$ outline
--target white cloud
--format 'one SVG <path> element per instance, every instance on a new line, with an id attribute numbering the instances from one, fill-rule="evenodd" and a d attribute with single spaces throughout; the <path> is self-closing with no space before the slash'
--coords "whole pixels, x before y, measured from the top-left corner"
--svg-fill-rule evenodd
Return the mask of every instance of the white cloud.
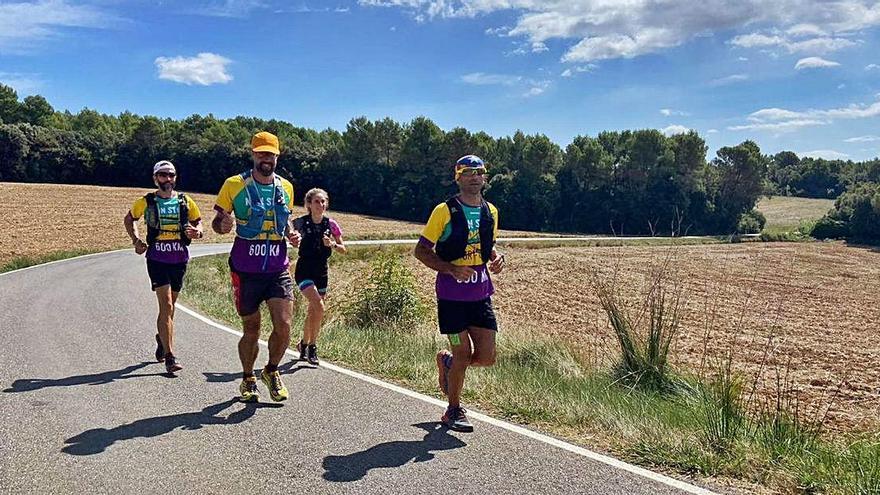
<path id="1" fill-rule="evenodd" d="M 848 154 L 840 152 L 833 150 L 815 150 L 806 152 L 798 153 L 801 157 L 805 157 L 820 158 L 828 160 L 844 160 L 850 157 Z"/>
<path id="2" fill-rule="evenodd" d="M 749 76 L 746 74 L 735 74 L 733 75 L 727 76 L 710 81 L 708 85 L 715 86 L 722 86 L 736 83 L 745 81 L 749 79 Z"/>
<path id="3" fill-rule="evenodd" d="M 743 48 L 773 48 L 777 47 L 785 49 L 790 53 L 798 53 L 809 52 L 821 54 L 828 53 L 856 45 L 856 42 L 846 38 L 838 37 L 819 37 L 797 41 L 777 35 L 767 35 L 759 33 L 750 33 L 752 34 L 741 35 L 734 38 L 729 42 L 731 45 Z"/>
<path id="4" fill-rule="evenodd" d="M 841 66 L 838 62 L 828 60 L 817 57 L 806 57 L 808 58 L 803 58 L 797 61 L 795 65 L 795 70 L 799 70 L 821 68 L 827 68 Z"/>
<path id="5" fill-rule="evenodd" d="M 778 132 L 784 132 L 796 130 L 803 127 L 828 125 L 837 120 L 848 120 L 868 118 L 880 116 L 880 99 L 870 105 L 864 104 L 852 104 L 846 107 L 828 109 L 822 110 L 812 109 L 804 111 L 794 111 L 778 108 L 767 108 L 756 111 L 749 115 L 748 120 L 752 123 L 729 127 L 728 130 L 762 130 Z"/>
<path id="6" fill-rule="evenodd" d="M 728 130 L 738 131 L 749 130 L 755 130 L 779 132 L 790 132 L 801 128 L 829 124 L 825 121 L 812 119 L 796 119 L 792 120 L 774 123 L 760 122 L 742 125 L 732 126 L 728 127 Z"/>
<path id="7" fill-rule="evenodd" d="M 65 0 L 38 0 L 33 2 L 0 3 L 0 52 L 25 53 L 35 51 L 34 42 L 41 42 L 62 37 L 66 28 L 110 28 L 122 20 L 93 6 L 73 4 Z"/>
<path id="8" fill-rule="evenodd" d="M 712 134 L 719 133 L 719 130 L 713 128 L 713 129 L 706 130 L 707 134 Z"/>
<path id="9" fill-rule="evenodd" d="M 688 133 L 691 129 L 687 127 L 680 125 L 674 124 L 661 129 L 660 130 L 664 135 L 669 136 L 677 134 L 681 134 Z"/>
<path id="10" fill-rule="evenodd" d="M 488 74 L 480 72 L 476 72 L 461 76 L 461 81 L 473 85 L 503 85 L 510 86 L 516 84 L 522 80 L 521 76 L 516 76 L 500 74 Z"/>
<path id="11" fill-rule="evenodd" d="M 270 6 L 262 0 L 214 0 L 204 6 L 196 7 L 193 13 L 200 15 L 219 17 L 240 18 L 245 18 L 251 15 L 255 10 L 265 9 Z"/>
<path id="12" fill-rule="evenodd" d="M 870 135 L 864 135 L 866 136 L 861 136 L 849 138 L 843 141 L 849 143 L 866 142 L 873 142 L 880 141 L 880 136 Z"/>
<path id="13" fill-rule="evenodd" d="M 34 74 L 12 73 L 0 72 L 0 83 L 13 88 L 17 93 L 19 97 L 26 95 L 36 94 L 43 84 L 43 82 L 38 75 Z"/>
<path id="14" fill-rule="evenodd" d="M 598 66 L 594 64 L 589 64 L 585 65 L 581 65 L 565 69 L 560 76 L 565 77 L 572 77 L 576 73 L 580 73 L 591 72 L 598 68 Z"/>
<path id="15" fill-rule="evenodd" d="M 798 24 L 787 29 L 785 33 L 795 37 L 804 37 L 808 36 L 821 37 L 827 36 L 828 33 L 824 30 L 813 24 L 803 23 L 805 24 Z"/>
<path id="16" fill-rule="evenodd" d="M 522 95 L 525 97 L 532 97 L 540 95 L 544 93 L 546 89 L 543 87 L 537 86 L 533 86 L 525 93 Z"/>
<path id="17" fill-rule="evenodd" d="M 659 111 L 662 115 L 669 117 L 667 116 L 687 116 L 691 115 L 689 113 L 684 111 L 671 109 L 667 108 L 664 108 Z"/>
<path id="18" fill-rule="evenodd" d="M 739 58 L 738 56 L 738 61 L 745 62 L 749 60 L 747 57 L 740 56 Z"/>
<path id="19" fill-rule="evenodd" d="M 880 65 L 871 63 L 866 66 L 865 65 L 865 70 L 869 71 L 873 70 L 877 70 L 880 69 Z"/>
<path id="20" fill-rule="evenodd" d="M 201 85 L 206 86 L 214 84 L 226 84 L 234 78 L 227 72 L 227 67 L 231 62 L 231 60 L 219 55 L 211 53 L 200 53 L 194 57 L 159 57 L 154 60 L 159 72 L 159 78 L 189 85 Z"/>
<path id="21" fill-rule="evenodd" d="M 552 39 L 566 40 L 574 43 L 561 59 L 572 63 L 619 58 L 629 58 L 681 45 L 697 37 L 728 32 L 741 33 L 752 26 L 765 26 L 769 34 L 753 33 L 738 37 L 739 46 L 783 47 L 793 52 L 810 52 L 820 55 L 856 44 L 850 37 L 862 30 L 880 25 L 880 4 L 874 0 L 777 0 L 773 2 L 758 0 L 707 0 L 700 2 L 659 2 L 655 0 L 629 0 L 625 2 L 605 0 L 359 0 L 360 6 L 398 8 L 409 11 L 414 18 L 424 21 L 439 18 L 470 18 L 502 11 L 516 16 L 515 24 L 506 31 L 506 35 L 525 39 L 530 43 L 542 43 Z"/>

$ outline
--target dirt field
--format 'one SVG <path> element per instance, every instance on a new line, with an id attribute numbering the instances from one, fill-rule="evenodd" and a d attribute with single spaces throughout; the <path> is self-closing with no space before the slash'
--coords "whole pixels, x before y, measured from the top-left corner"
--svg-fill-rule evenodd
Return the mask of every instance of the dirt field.
<path id="1" fill-rule="evenodd" d="M 0 183 L 0 207 L 6 218 L 0 232 L 0 267 L 16 257 L 40 255 L 53 252 L 92 248 L 97 249 L 112 249 L 129 247 L 131 243 L 121 222 L 135 199 L 151 190 L 147 189 L 45 184 Z M 331 211 L 330 215 L 340 223 L 347 238 L 377 238 L 416 237 L 423 225 Z M 192 194 L 206 221 L 213 219 L 214 195 Z M 206 226 L 204 239 L 196 242 L 231 242 L 233 235 L 219 236 Z M 524 235 L 520 232 L 503 231 L 503 235 Z M 299 215 L 306 213 L 300 207 L 295 213 Z M 141 221 L 141 233 L 146 232 Z"/>
<path id="2" fill-rule="evenodd" d="M 708 357 L 732 350 L 748 388 L 760 370 L 763 377 L 759 388 L 765 398 L 772 397 L 776 372 L 784 373 L 786 362 L 803 404 L 831 404 L 829 422 L 836 429 L 875 429 L 880 427 L 880 365 L 880 251 L 834 243 L 750 243 L 744 244 L 667 247 L 542 248 L 534 249 L 506 247 L 508 270 L 496 280 L 496 305 L 502 330 L 510 334 L 531 332 L 560 337 L 591 357 L 598 366 L 606 366 L 615 344 L 588 280 L 591 266 L 607 272 L 618 264 L 623 292 L 635 301 L 648 271 L 669 255 L 686 292 L 688 304 L 683 327 L 673 353 L 673 363 L 697 373 Z M 48 185 L 0 184 L 0 206 L 8 217 L 0 236 L 0 264 L 19 256 L 90 247 L 128 247 L 121 221 L 132 201 L 146 190 Z M 417 235 L 421 225 L 335 213 L 348 235 L 385 237 Z M 333 265 L 333 297 L 342 299 L 366 269 L 364 261 Z M 432 274 L 408 257 L 427 298 L 431 298 Z M 203 211 L 210 211 L 214 197 L 206 195 L 193 195 Z M 214 234 L 209 232 L 205 241 L 228 240 Z"/>
<path id="3" fill-rule="evenodd" d="M 496 280 L 496 309 L 502 330 L 511 334 L 544 334 L 564 339 L 599 366 L 607 367 L 616 354 L 616 343 L 588 279 L 591 267 L 599 267 L 608 277 L 616 265 L 620 274 L 620 287 L 627 298 L 636 302 L 649 272 L 669 257 L 676 278 L 681 281 L 687 301 L 682 328 L 671 357 L 674 365 L 694 373 L 710 372 L 710 363 L 730 350 L 748 391 L 758 378 L 759 399 L 773 399 L 777 373 L 784 376 L 786 369 L 808 418 L 828 411 L 828 425 L 835 430 L 866 430 L 880 427 L 877 415 L 880 404 L 880 304 L 880 253 L 869 249 L 848 247 L 840 243 L 749 243 L 674 247 L 576 247 L 536 249 L 505 247 L 509 268 Z M 332 268 L 333 294 L 337 301 L 344 300 L 368 269 L 364 261 L 341 263 Z M 424 297 L 431 299 L 433 275 L 412 258 L 408 262 L 422 284 Z"/>

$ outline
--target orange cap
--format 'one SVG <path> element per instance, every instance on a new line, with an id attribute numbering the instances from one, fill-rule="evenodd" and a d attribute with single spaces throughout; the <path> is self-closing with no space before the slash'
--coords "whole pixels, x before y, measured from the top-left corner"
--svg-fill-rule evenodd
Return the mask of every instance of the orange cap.
<path id="1" fill-rule="evenodd" d="M 258 133 L 253 136 L 251 144 L 253 152 L 270 152 L 276 155 L 280 155 L 280 146 L 278 138 L 273 134 L 264 131 Z"/>

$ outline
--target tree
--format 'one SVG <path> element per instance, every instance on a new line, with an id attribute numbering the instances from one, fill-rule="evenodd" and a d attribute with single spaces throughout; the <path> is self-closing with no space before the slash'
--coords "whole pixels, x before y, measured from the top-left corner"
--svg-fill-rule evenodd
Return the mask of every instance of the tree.
<path id="1" fill-rule="evenodd" d="M 21 119 L 26 122 L 36 125 L 43 126 L 49 126 L 52 118 L 55 112 L 53 108 L 44 97 L 37 95 L 33 95 L 25 98 L 19 110 Z"/>
<path id="2" fill-rule="evenodd" d="M 0 84 L 0 123 L 12 124 L 15 123 L 20 122 L 20 108 L 21 106 L 18 100 L 17 92 L 12 87 Z"/>

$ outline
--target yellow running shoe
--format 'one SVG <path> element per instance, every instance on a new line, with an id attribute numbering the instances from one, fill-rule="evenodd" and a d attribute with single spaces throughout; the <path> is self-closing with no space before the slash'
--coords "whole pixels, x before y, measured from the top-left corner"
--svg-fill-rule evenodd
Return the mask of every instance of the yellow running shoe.
<path id="1" fill-rule="evenodd" d="M 243 402 L 257 402 L 259 399 L 259 393 L 257 386 L 256 377 L 251 376 L 243 379 L 240 385 L 240 400 Z"/>
<path id="2" fill-rule="evenodd" d="M 273 372 L 269 373 L 264 369 L 261 373 L 261 377 L 262 381 L 269 390 L 272 400 L 278 402 L 283 401 L 288 399 L 289 395 L 288 391 L 281 379 L 280 374 L 277 370 Z"/>

